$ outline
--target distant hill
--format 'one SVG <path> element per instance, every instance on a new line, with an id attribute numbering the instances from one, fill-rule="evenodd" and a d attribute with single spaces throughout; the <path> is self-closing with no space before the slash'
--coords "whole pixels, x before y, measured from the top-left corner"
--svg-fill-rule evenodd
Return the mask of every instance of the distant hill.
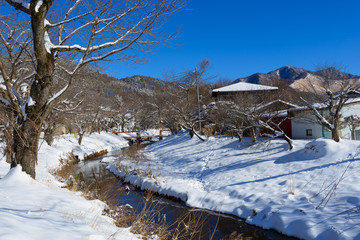
<path id="1" fill-rule="evenodd" d="M 132 92 L 147 95 L 152 95 L 154 91 L 156 91 L 158 87 L 163 86 L 167 83 L 165 81 L 147 76 L 135 75 L 136 76 L 127 77 L 119 79 L 108 75 L 104 73 L 94 71 L 90 74 L 92 74 L 92 79 L 96 79 L 97 84 L 90 89 L 93 91 L 95 91 L 101 94 L 117 94 L 125 92 Z"/>
<path id="2" fill-rule="evenodd" d="M 150 76 L 135 75 L 135 76 L 123 78 L 121 79 L 117 79 L 115 83 L 113 80 L 111 84 L 120 85 L 128 91 L 142 93 L 149 95 L 151 95 L 153 91 L 155 91 L 157 87 L 164 86 L 166 83 L 164 81 L 156 78 L 148 77 Z"/>
<path id="3" fill-rule="evenodd" d="M 343 80 L 356 81 L 360 79 L 360 76 L 358 76 L 347 73 L 342 72 L 333 67 L 322 70 L 316 72 L 307 70 L 302 68 L 297 68 L 289 66 L 285 66 L 275 70 L 268 73 L 256 73 L 247 77 L 241 78 L 236 79 L 233 83 L 242 82 L 252 83 L 256 84 L 273 85 L 275 81 L 279 80 L 287 82 L 291 88 L 303 90 L 309 86 L 310 83 L 316 86 L 319 86 L 323 80 L 325 75 L 328 79 L 335 80 Z"/>

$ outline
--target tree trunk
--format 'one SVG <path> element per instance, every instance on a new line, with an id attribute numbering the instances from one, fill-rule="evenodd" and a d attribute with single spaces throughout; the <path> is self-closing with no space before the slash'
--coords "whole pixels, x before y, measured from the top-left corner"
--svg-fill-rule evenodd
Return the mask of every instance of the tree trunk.
<path id="1" fill-rule="evenodd" d="M 41 125 L 35 124 L 28 119 L 22 123 L 21 127 L 16 131 L 14 131 L 14 153 L 15 158 L 14 161 L 16 164 L 20 164 L 22 166 L 22 170 L 28 174 L 35 179 L 36 175 L 35 172 L 35 168 L 37 161 L 38 144 L 40 135 L 39 126 L 41 127 Z"/>
<path id="2" fill-rule="evenodd" d="M 49 120 L 47 129 L 44 132 L 44 139 L 50 147 L 52 144 L 54 139 L 54 135 L 56 124 L 55 118 L 50 120 Z"/>
<path id="3" fill-rule="evenodd" d="M 6 161 L 7 163 L 11 163 L 12 162 L 13 148 L 13 132 L 12 134 L 13 128 L 11 127 L 7 129 L 6 129 L 3 131 L 4 137 L 6 144 L 4 151 L 4 153 L 6 157 Z"/>
<path id="4" fill-rule="evenodd" d="M 44 133 L 44 139 L 50 147 L 53 143 L 54 137 L 54 130 L 52 129 L 50 130 L 46 130 Z"/>
<path id="5" fill-rule="evenodd" d="M 285 139 L 289 146 L 290 150 L 294 149 L 293 148 L 292 142 L 290 138 L 285 134 L 284 135 L 283 133 L 282 138 Z"/>
<path id="6" fill-rule="evenodd" d="M 192 130 L 193 135 L 197 136 L 201 141 L 205 141 L 205 139 L 204 139 L 194 130 Z"/>
<path id="7" fill-rule="evenodd" d="M 257 139 L 256 131 L 257 130 L 253 127 L 250 128 L 250 133 L 252 140 L 253 143 L 255 143 Z"/>
<path id="8" fill-rule="evenodd" d="M 187 130 L 189 131 L 190 138 L 193 138 L 194 134 L 193 130 L 191 129 Z"/>
<path id="9" fill-rule="evenodd" d="M 240 132 L 239 130 L 237 134 L 239 138 L 239 142 L 241 142 L 243 137 L 243 131 L 240 130 Z"/>
<path id="10" fill-rule="evenodd" d="M 31 85 L 30 92 L 30 97 L 35 103 L 33 106 L 25 105 L 25 114 L 18 113 L 17 128 L 15 125 L 13 146 L 14 152 L 14 165 L 21 164 L 22 170 L 34 178 L 36 177 L 35 170 L 35 166 L 37 162 L 38 143 L 40 136 L 40 131 L 44 120 L 49 113 L 49 108 L 48 101 L 50 97 L 53 81 L 53 74 L 55 67 L 55 60 L 53 55 L 46 50 L 45 45 L 45 35 L 46 29 L 44 24 L 46 15 L 54 0 L 50 0 L 35 12 L 31 12 L 31 25 L 33 40 L 33 44 L 36 61 L 36 71 L 35 78 Z M 35 9 L 35 5 L 38 1 L 30 1 L 30 8 L 31 10 Z"/>
<path id="11" fill-rule="evenodd" d="M 355 127 L 351 127 L 351 140 L 356 140 L 355 133 Z"/>
<path id="12" fill-rule="evenodd" d="M 340 140 L 339 132 L 338 132 L 336 128 L 334 129 L 332 129 L 332 137 L 334 141 L 339 142 Z"/>
<path id="13" fill-rule="evenodd" d="M 80 132 L 79 130 L 79 134 L 77 135 L 79 135 L 78 144 L 81 145 L 84 133 L 85 132 Z"/>

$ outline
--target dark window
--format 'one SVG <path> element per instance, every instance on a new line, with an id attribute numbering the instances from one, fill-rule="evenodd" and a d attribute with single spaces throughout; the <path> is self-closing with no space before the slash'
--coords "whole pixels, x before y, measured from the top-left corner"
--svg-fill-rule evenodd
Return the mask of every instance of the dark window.
<path id="1" fill-rule="evenodd" d="M 312 136 L 312 129 L 306 129 L 306 136 Z"/>

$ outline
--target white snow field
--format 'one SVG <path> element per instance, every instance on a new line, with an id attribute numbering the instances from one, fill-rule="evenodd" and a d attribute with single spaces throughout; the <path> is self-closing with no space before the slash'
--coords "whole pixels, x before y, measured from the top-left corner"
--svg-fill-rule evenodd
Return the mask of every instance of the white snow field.
<path id="1" fill-rule="evenodd" d="M 294 140 L 294 148 L 290 151 L 286 142 L 280 139 L 252 145 L 250 139 L 244 138 L 241 143 L 229 137 L 210 137 L 204 143 L 195 137 L 190 139 L 188 134 L 181 133 L 151 145 L 145 149 L 149 162 L 139 162 L 132 166 L 130 162 L 124 160 L 120 163 L 130 168 L 135 167 L 145 170 L 150 168 L 157 177 L 153 178 L 119 170 L 114 163 L 109 164 L 108 169 L 143 189 L 150 189 L 159 193 L 180 198 L 192 207 L 204 208 L 231 214 L 244 218 L 248 223 L 256 225 L 266 229 L 274 229 L 287 235 L 305 239 L 360 239 L 360 164 L 359 160 L 360 142 L 343 140 L 337 143 L 329 139 L 305 140 Z"/>
<path id="2" fill-rule="evenodd" d="M 84 137 L 82 145 L 78 146 L 77 141 L 73 135 L 68 135 L 62 136 L 55 140 L 53 146 L 49 146 L 43 141 L 40 145 L 38 164 L 36 168 L 37 175 L 35 180 L 31 179 L 28 175 L 21 171 L 21 167 L 16 167 L 9 171 L 9 166 L 2 155 L 3 142 L 0 146 L 0 240 L 37 239 L 125 239 L 139 239 L 139 237 L 130 233 L 129 229 L 116 227 L 111 218 L 102 215 L 105 204 L 98 200 L 89 201 L 82 197 L 79 192 L 72 192 L 59 186 L 63 185 L 48 172 L 58 166 L 60 157 L 73 150 L 80 158 L 87 154 L 107 148 L 109 151 L 118 149 L 127 145 L 127 141 L 122 138 L 110 134 L 102 133 Z"/>

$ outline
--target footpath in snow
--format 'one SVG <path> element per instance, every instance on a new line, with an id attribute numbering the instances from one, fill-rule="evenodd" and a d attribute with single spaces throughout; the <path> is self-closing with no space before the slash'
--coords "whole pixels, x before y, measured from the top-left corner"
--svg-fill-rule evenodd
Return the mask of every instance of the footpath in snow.
<path id="1" fill-rule="evenodd" d="M 0 240 L 31 239 L 119 239 L 125 240 L 132 239 L 140 239 L 125 228 L 119 228 L 114 225 L 112 219 L 102 214 L 105 204 L 98 200 L 87 200 L 81 196 L 80 192 L 72 192 L 59 186 L 63 185 L 55 179 L 49 172 L 58 166 L 60 157 L 64 157 L 68 153 L 72 151 L 81 158 L 86 154 L 90 154 L 100 150 L 106 149 L 109 151 L 117 150 L 127 145 L 127 141 L 122 138 L 110 134 L 102 133 L 84 137 L 81 147 L 77 143 L 77 141 L 73 135 L 68 135 L 62 136 L 55 140 L 53 146 L 48 146 L 45 142 L 41 142 L 40 146 L 38 164 L 36 167 L 36 180 L 31 179 L 28 175 L 22 172 L 20 166 L 9 171 L 9 166 L 2 155 L 3 143 L 0 143 Z"/>
<path id="2" fill-rule="evenodd" d="M 180 198 L 189 206 L 209 209 L 235 215 L 245 219 L 248 223 L 256 225 L 266 229 L 274 229 L 287 235 L 307 239 L 360 239 L 360 184 L 360 164 L 359 160 L 360 142 L 342 140 L 340 144 L 328 139 L 306 140 L 295 140 L 293 150 L 289 150 L 287 143 L 282 140 L 274 140 L 253 145 L 250 140 L 245 138 L 241 143 L 228 137 L 211 137 L 204 142 L 200 141 L 195 137 L 190 139 L 188 134 L 182 133 L 148 146 L 145 150 L 148 160 L 135 163 L 128 161 L 115 162 L 109 165 L 108 169 L 132 183 L 144 189 L 150 189 L 159 193 Z M 132 168 L 139 168 L 149 173 L 149 167 L 155 178 L 139 174 L 133 174 Z M 118 165 L 126 166 L 127 171 L 120 171 Z"/>

